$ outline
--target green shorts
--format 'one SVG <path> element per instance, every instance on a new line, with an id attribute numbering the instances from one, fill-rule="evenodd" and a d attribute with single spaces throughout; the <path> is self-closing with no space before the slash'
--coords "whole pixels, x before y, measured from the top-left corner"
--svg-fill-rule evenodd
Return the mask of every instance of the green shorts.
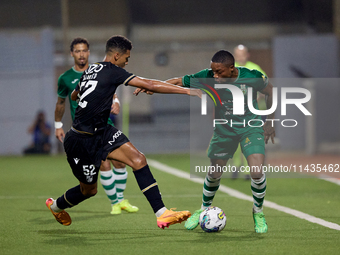
<path id="1" fill-rule="evenodd" d="M 263 133 L 247 133 L 241 136 L 229 137 L 221 136 L 215 133 L 214 134 L 209 144 L 208 153 L 208 157 L 211 159 L 224 159 L 226 160 L 232 158 L 234 154 L 237 149 L 239 143 L 241 144 L 241 148 L 242 152 L 246 158 L 252 154 L 261 154 L 265 155 L 265 146 L 264 137 Z"/>

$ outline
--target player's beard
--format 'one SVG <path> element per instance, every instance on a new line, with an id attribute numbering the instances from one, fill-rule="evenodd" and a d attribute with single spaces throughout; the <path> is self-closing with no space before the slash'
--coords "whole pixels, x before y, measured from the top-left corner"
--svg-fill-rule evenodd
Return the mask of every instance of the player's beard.
<path id="1" fill-rule="evenodd" d="M 82 68 L 86 66 L 87 62 L 88 61 L 83 61 L 82 63 L 81 58 L 78 62 L 78 66 Z M 85 59 L 84 58 L 84 60 L 85 60 Z"/>

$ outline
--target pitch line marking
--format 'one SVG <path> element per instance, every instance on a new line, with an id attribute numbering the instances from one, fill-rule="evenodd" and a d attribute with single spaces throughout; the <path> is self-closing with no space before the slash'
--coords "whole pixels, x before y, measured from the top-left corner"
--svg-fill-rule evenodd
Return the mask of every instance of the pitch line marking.
<path id="1" fill-rule="evenodd" d="M 340 225 L 330 222 L 324 220 L 302 212 L 283 206 L 277 204 L 266 200 L 264 202 L 264 206 L 289 214 L 301 219 L 306 220 L 310 222 L 315 223 L 328 228 L 336 230 L 340 230 Z M 148 159 L 149 165 L 156 168 L 161 171 L 171 174 L 180 178 L 185 179 L 201 184 L 205 183 L 203 178 L 190 178 L 190 174 L 180 170 L 161 163 L 155 160 Z M 236 190 L 228 187 L 224 185 L 220 185 L 219 190 L 233 197 L 244 200 L 248 201 L 253 202 L 253 198 L 250 196 Z"/>
<path id="2" fill-rule="evenodd" d="M 46 200 L 46 198 L 50 196 L 46 195 L 44 196 L 0 196 L 0 201 L 3 200 L 12 200 L 16 199 L 20 200 L 20 199 L 24 200 L 31 199 L 42 199 Z M 162 197 L 174 198 L 179 197 L 185 198 L 196 197 L 201 197 L 201 195 L 199 194 L 185 194 L 179 195 L 165 194 L 163 195 L 162 193 Z M 130 194 L 129 197 L 134 198 L 142 198 L 144 197 L 143 194 Z M 107 196 L 105 195 L 96 195 L 93 199 L 98 199 L 107 198 Z M 55 196 L 57 196 L 56 194 Z"/>
<path id="3" fill-rule="evenodd" d="M 331 176 L 323 174 L 320 174 L 318 178 L 332 183 L 336 184 L 340 186 L 340 179 L 338 178 L 332 178 Z"/>

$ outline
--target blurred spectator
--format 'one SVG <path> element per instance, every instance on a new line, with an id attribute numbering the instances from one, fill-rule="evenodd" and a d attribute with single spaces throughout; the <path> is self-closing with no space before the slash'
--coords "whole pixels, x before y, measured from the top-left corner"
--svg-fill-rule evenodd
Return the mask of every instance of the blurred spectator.
<path id="1" fill-rule="evenodd" d="M 241 44 L 234 48 L 234 52 L 235 64 L 236 67 L 240 66 L 245 67 L 249 69 L 255 69 L 267 76 L 265 72 L 261 69 L 261 67 L 253 62 L 249 61 L 250 53 L 249 55 L 248 48 Z"/>
<path id="2" fill-rule="evenodd" d="M 39 111 L 34 121 L 30 127 L 28 129 L 28 133 L 29 133 L 33 135 L 33 143 L 22 152 L 25 154 L 46 154 L 50 153 L 51 147 L 50 140 L 49 140 L 51 132 L 51 126 L 46 122 L 45 118 L 45 114 L 43 111 Z"/>

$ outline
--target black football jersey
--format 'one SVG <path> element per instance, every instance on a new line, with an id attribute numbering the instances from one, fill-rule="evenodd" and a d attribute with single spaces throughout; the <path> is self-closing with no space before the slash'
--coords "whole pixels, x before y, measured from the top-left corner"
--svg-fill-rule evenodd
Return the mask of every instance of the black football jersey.
<path id="1" fill-rule="evenodd" d="M 110 114 L 113 96 L 118 86 L 122 84 L 127 85 L 128 82 L 136 76 L 123 69 L 109 62 L 99 62 L 89 66 L 84 72 L 80 79 L 78 86 L 80 91 L 78 95 L 79 99 L 78 106 L 76 109 L 75 116 L 72 127 L 77 131 L 83 133 L 93 134 L 105 128 Z"/>

